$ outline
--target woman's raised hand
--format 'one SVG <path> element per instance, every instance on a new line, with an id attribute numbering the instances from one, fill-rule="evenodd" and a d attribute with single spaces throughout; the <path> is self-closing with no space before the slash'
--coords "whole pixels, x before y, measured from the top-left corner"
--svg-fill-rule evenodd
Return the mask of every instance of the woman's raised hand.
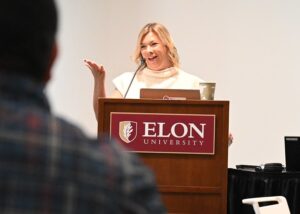
<path id="1" fill-rule="evenodd" d="M 93 106 L 96 118 L 98 119 L 98 98 L 101 97 L 106 97 L 105 87 L 104 85 L 105 71 L 103 65 L 98 65 L 94 62 L 89 60 L 84 60 L 85 64 L 91 71 L 94 77 L 94 87 L 93 102 Z"/>
<path id="2" fill-rule="evenodd" d="M 105 70 L 103 66 L 104 65 L 99 65 L 92 61 L 88 60 L 84 60 L 86 66 L 91 70 L 93 75 L 96 81 L 97 80 L 101 80 L 103 81 L 105 77 Z"/>

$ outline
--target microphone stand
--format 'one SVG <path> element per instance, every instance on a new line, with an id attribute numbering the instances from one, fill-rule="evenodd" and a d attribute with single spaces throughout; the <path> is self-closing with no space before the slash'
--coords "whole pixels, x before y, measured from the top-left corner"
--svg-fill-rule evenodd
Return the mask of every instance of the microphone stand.
<path id="1" fill-rule="evenodd" d="M 141 60 L 141 63 L 138 67 L 134 73 L 134 74 L 129 84 L 125 94 L 124 96 L 124 100 L 125 99 L 128 93 L 134 79 L 138 71 L 145 65 L 145 61 L 143 60 Z"/>

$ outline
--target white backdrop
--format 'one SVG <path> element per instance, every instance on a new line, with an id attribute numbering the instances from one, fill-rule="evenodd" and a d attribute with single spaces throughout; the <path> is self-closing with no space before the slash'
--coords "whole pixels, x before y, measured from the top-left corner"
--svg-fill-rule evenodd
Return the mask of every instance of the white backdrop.
<path id="1" fill-rule="evenodd" d="M 186 71 L 194 74 L 208 81 L 213 81 L 217 82 L 215 100 L 230 100 L 230 129 L 234 136 L 234 143 L 229 149 L 229 166 L 233 168 L 237 164 L 260 164 L 268 162 L 280 162 L 285 163 L 283 139 L 285 135 L 300 135 L 300 116 L 298 112 L 300 108 L 300 91 L 298 84 L 300 77 L 300 1 L 296 0 L 184 0 L 126 0 L 65 0 L 57 2 L 60 10 L 60 26 L 58 38 L 60 49 L 59 57 L 54 67 L 52 80 L 47 90 L 54 112 L 79 125 L 91 136 L 96 136 L 97 126 L 92 106 L 93 79 L 88 69 L 84 66 L 83 59 L 88 58 L 104 64 L 108 74 L 106 84 L 109 93 L 112 89 L 111 80 L 122 72 L 135 70 L 135 65 L 130 58 L 133 53 L 137 36 L 142 26 L 149 22 L 159 22 L 166 25 L 172 35 L 180 55 L 182 68 Z"/>

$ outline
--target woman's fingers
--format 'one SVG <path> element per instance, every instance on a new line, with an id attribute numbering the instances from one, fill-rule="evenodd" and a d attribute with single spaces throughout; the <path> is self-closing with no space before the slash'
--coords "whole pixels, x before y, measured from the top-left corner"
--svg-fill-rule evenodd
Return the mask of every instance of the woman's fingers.
<path id="1" fill-rule="evenodd" d="M 104 75 L 105 71 L 103 65 L 99 65 L 96 63 L 92 61 L 88 60 L 84 60 L 85 64 L 92 72 L 94 76 L 94 77 L 98 77 Z"/>
<path id="2" fill-rule="evenodd" d="M 84 60 L 85 63 L 87 67 L 91 69 L 91 70 L 95 70 L 99 71 L 103 70 L 103 66 L 101 65 L 99 66 L 94 62 L 86 60 Z"/>

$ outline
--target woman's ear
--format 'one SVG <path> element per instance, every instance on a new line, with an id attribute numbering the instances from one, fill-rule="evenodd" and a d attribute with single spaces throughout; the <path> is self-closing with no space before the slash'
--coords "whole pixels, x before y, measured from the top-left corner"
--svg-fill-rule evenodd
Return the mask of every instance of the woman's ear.
<path id="1" fill-rule="evenodd" d="M 44 81 L 44 83 L 46 83 L 51 79 L 51 75 L 52 67 L 55 61 L 58 54 L 58 45 L 56 41 L 53 44 L 50 55 L 49 60 L 49 62 L 45 72 Z"/>

